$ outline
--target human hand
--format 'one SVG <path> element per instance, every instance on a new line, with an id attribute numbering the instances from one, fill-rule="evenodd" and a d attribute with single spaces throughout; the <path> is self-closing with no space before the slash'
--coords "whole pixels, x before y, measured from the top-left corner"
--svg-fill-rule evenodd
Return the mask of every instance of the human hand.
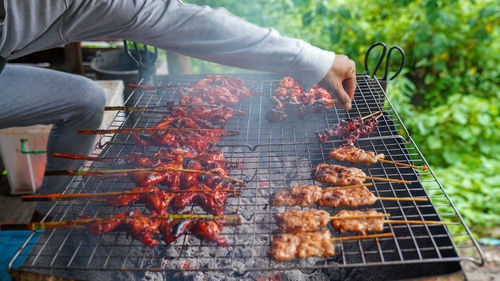
<path id="1" fill-rule="evenodd" d="M 356 86 L 356 72 L 355 63 L 345 55 L 336 54 L 334 62 L 330 69 L 323 79 L 317 84 L 322 87 L 323 87 L 336 96 L 343 107 L 347 110 L 351 110 L 351 102 L 353 98 Z"/>

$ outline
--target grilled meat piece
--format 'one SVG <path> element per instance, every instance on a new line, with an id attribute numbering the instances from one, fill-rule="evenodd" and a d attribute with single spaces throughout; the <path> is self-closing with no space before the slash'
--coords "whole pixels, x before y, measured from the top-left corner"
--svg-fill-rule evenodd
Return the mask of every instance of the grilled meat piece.
<path id="1" fill-rule="evenodd" d="M 335 255 L 335 247 L 331 239 L 330 231 L 326 230 L 315 232 L 304 232 L 289 234 L 275 234 L 272 242 L 270 255 L 277 261 L 286 261 L 298 258 L 317 257 L 327 257 Z"/>
<path id="2" fill-rule="evenodd" d="M 384 216 L 368 218 L 361 218 L 355 219 L 351 218 L 347 219 L 338 219 L 332 220 L 332 224 L 334 228 L 338 230 L 342 233 L 347 232 L 359 232 L 364 235 L 368 232 L 378 232 L 383 231 L 384 227 Z M 361 211 L 341 210 L 335 215 L 336 217 L 353 216 L 378 215 L 378 214 L 383 215 L 383 213 L 380 213 L 374 210 L 366 211 Z"/>
<path id="3" fill-rule="evenodd" d="M 322 196 L 322 191 L 319 186 L 311 185 L 305 185 L 303 186 L 299 186 L 280 191 L 274 194 L 271 201 L 271 205 L 276 206 L 297 206 L 304 207 L 309 206 L 316 203 Z"/>
<path id="4" fill-rule="evenodd" d="M 303 118 L 305 114 L 311 112 L 315 113 L 324 111 L 328 108 L 333 105 L 333 101 L 328 91 L 315 85 L 306 93 L 295 80 L 290 77 L 285 77 L 280 82 L 280 86 L 274 91 L 274 95 L 271 99 L 270 107 L 266 117 L 270 122 L 279 122 L 291 115 L 292 115 L 299 119 Z"/>
<path id="5" fill-rule="evenodd" d="M 201 183 L 195 185 L 182 190 L 182 191 L 186 191 L 182 193 L 177 193 L 177 195 L 172 201 L 170 205 L 170 209 L 174 212 L 178 212 L 182 210 L 188 205 L 192 203 L 195 199 L 195 198 L 200 196 L 204 193 L 198 191 L 211 191 L 211 189 L 205 185 Z"/>
<path id="6" fill-rule="evenodd" d="M 119 207 L 128 205 L 136 202 L 142 200 L 145 195 L 149 195 L 146 193 L 144 194 L 133 194 L 127 195 L 111 196 L 107 198 L 107 203 L 112 206 Z M 139 193 L 144 192 L 159 192 L 158 188 L 154 186 L 142 186 L 134 189 L 130 190 L 130 192 L 135 192 Z"/>
<path id="7" fill-rule="evenodd" d="M 147 217 L 143 215 L 138 211 L 131 211 L 122 222 L 121 228 L 123 228 L 131 237 L 140 241 L 150 247 L 154 246 L 159 244 L 159 241 L 153 238 L 156 234 L 160 225 L 161 220 L 157 219 L 152 219 Z M 152 216 L 157 215 L 155 212 L 150 213 Z"/>
<path id="8" fill-rule="evenodd" d="M 354 143 L 361 137 L 367 136 L 373 132 L 378 124 L 378 120 L 372 117 L 368 119 L 364 120 L 362 125 L 349 133 L 349 135 L 345 137 L 341 145 L 342 146 L 347 147 L 354 146 Z"/>
<path id="9" fill-rule="evenodd" d="M 337 160 L 342 161 L 348 161 L 352 163 L 358 164 L 362 164 L 368 166 L 368 165 L 377 163 L 380 159 L 384 160 L 384 154 L 379 154 L 375 155 L 375 153 L 358 148 L 354 146 L 346 147 L 340 146 L 333 149 L 328 153 L 328 158 Z"/>
<path id="10" fill-rule="evenodd" d="M 171 244 L 173 242 L 183 234 L 188 232 L 191 224 L 193 223 L 194 219 L 175 219 L 171 220 L 163 220 L 160 225 L 159 231 L 162 236 L 162 240 L 167 244 Z"/>
<path id="11" fill-rule="evenodd" d="M 211 192 L 200 193 L 200 195 L 194 198 L 194 202 L 200 206 L 203 210 L 211 214 L 216 216 L 224 214 L 224 204 L 226 201 L 227 195 L 228 194 L 224 191 L 215 190 Z"/>
<path id="12" fill-rule="evenodd" d="M 291 232 L 293 233 L 298 232 L 314 231 L 319 229 L 327 225 L 330 219 L 329 213 L 323 210 L 308 209 L 306 210 L 292 210 L 287 212 L 281 213 L 275 213 L 275 219 L 278 227 L 277 232 Z"/>
<path id="13" fill-rule="evenodd" d="M 349 185 L 362 184 L 366 180 L 358 176 L 366 177 L 366 174 L 361 170 L 357 168 L 351 167 L 347 167 L 339 165 L 331 165 L 324 163 L 316 165 L 312 172 L 312 176 L 314 180 L 335 185 L 340 185 L 345 186 Z"/>
<path id="14" fill-rule="evenodd" d="M 189 229 L 191 233 L 200 239 L 205 240 L 216 242 L 219 246 L 227 246 L 227 243 L 224 237 L 220 236 L 220 233 L 222 229 L 223 224 L 219 222 L 212 220 L 199 220 L 190 225 Z"/>
<path id="15" fill-rule="evenodd" d="M 363 121 L 361 117 L 355 117 L 357 118 L 352 118 L 345 120 L 340 120 L 340 122 L 336 124 L 329 128 L 328 128 L 321 132 L 317 132 L 316 134 L 320 143 L 325 143 L 328 139 L 338 137 L 349 133 L 355 130 L 363 124 Z"/>
<path id="16" fill-rule="evenodd" d="M 231 105 L 237 103 L 241 99 L 249 97 L 253 95 L 254 91 L 248 88 L 245 84 L 243 80 L 235 77 L 216 75 L 208 75 L 208 76 L 196 82 L 190 88 L 178 88 L 178 93 L 180 96 L 182 104 L 198 104 Z"/>
<path id="17" fill-rule="evenodd" d="M 87 231 L 92 235 L 96 236 L 105 234 L 114 231 L 120 226 L 122 222 L 120 219 L 125 217 L 125 213 L 121 213 L 114 216 L 112 217 L 118 219 L 112 220 L 114 219 L 98 221 L 93 221 L 87 224 Z M 82 219 L 88 219 L 91 217 L 87 215 L 83 215 L 79 217 Z"/>
<path id="18" fill-rule="evenodd" d="M 133 238 L 140 241 L 149 247 L 160 244 L 157 240 L 153 238 L 157 232 L 160 225 L 160 219 L 152 219 L 143 215 L 138 211 L 132 211 L 126 214 L 124 213 L 116 214 L 113 218 L 104 220 L 94 221 L 87 224 L 87 231 L 92 235 L 102 235 L 114 231 L 123 230 Z M 153 216 L 158 215 L 154 211 L 150 214 Z M 88 218 L 88 216 L 82 216 L 82 218 Z"/>
<path id="19" fill-rule="evenodd" d="M 377 198 L 369 191 L 367 187 L 363 186 L 362 187 L 346 188 L 345 189 L 339 188 L 335 188 L 327 187 L 323 189 L 322 197 L 316 202 L 317 205 L 322 206 L 327 206 L 336 207 L 340 206 L 347 207 L 354 207 L 370 205 L 375 204 Z"/>

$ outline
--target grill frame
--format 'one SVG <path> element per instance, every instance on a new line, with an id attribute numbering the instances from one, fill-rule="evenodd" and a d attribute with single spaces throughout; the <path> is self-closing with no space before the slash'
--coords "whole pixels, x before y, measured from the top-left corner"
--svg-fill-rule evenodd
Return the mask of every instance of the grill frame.
<path id="1" fill-rule="evenodd" d="M 286 169 L 296 169 L 298 184 L 310 184 L 314 183 L 299 167 L 300 163 L 309 161 L 311 167 L 320 162 L 339 163 L 326 159 L 327 151 L 342 140 L 334 140 L 318 145 L 314 136 L 309 129 L 312 123 L 313 132 L 331 126 L 341 118 L 363 116 L 378 110 L 385 112 L 384 119 L 370 137 L 358 140 L 359 147 L 378 152 L 401 150 L 402 154 L 386 154 L 390 160 L 409 162 L 416 165 L 427 165 L 429 172 L 424 173 L 408 168 L 393 167 L 388 164 L 374 164 L 382 168 L 368 168 L 368 175 L 418 180 L 419 188 L 400 184 L 374 182 L 377 188 L 369 188 L 378 196 L 425 196 L 434 199 L 434 203 L 411 203 L 414 207 L 399 202 L 395 205 L 376 202 L 376 209 L 392 213 L 398 211 L 399 215 L 392 215 L 393 219 L 413 219 L 440 220 L 446 216 L 465 231 L 452 236 L 445 226 L 389 226 L 390 231 L 408 230 L 407 238 L 381 238 L 368 241 L 346 241 L 336 243 L 337 257 L 325 259 L 304 260 L 280 263 L 275 263 L 268 259 L 267 266 L 251 266 L 244 271 L 267 271 L 301 269 L 315 269 L 369 266 L 453 262 L 467 260 L 479 265 L 484 265 L 484 256 L 478 244 L 410 135 L 386 94 L 378 79 L 362 74 L 358 75 L 358 84 L 352 110 L 335 109 L 326 114 L 309 115 L 303 120 L 286 121 L 282 124 L 268 124 L 264 118 L 266 111 L 266 100 L 278 85 L 280 76 L 265 74 L 239 75 L 249 86 L 261 94 L 252 97 L 247 109 L 245 100 L 232 107 L 249 112 L 249 118 L 237 118 L 229 123 L 226 129 L 247 129 L 238 136 L 222 140 L 221 144 L 230 151 L 225 153 L 227 160 L 241 159 L 250 166 L 257 166 L 255 175 L 249 174 L 243 169 L 232 169 L 230 176 L 242 179 L 251 179 L 255 186 L 250 185 L 247 189 L 256 189 L 253 194 L 245 195 L 246 188 L 242 188 L 242 198 L 233 198 L 238 203 L 229 203 L 227 207 L 250 207 L 257 211 L 263 203 L 258 203 L 260 196 L 257 191 L 264 190 L 265 197 L 289 185 Z M 76 270 L 179 271 L 177 265 L 144 266 L 146 260 L 159 257 L 146 254 L 139 256 L 112 256 L 115 247 L 144 247 L 138 242 L 124 239 L 124 234 L 117 233 L 90 239 L 81 230 L 64 230 L 58 229 L 45 231 L 42 235 L 48 236 L 41 246 L 39 241 L 33 241 L 34 232 L 26 241 L 8 265 L 10 270 L 17 258 L 27 258 L 20 270 Z M 112 180 L 100 181 L 87 176 L 74 177 L 64 194 L 116 191 L 113 187 L 125 185 L 130 189 L 135 186 L 126 180 Z M 236 255 L 238 244 L 233 245 L 229 258 L 223 257 L 221 248 L 207 242 L 200 242 L 193 247 L 208 247 L 213 253 L 214 266 L 186 269 L 181 269 L 187 271 L 235 271 L 235 261 L 241 258 Z M 130 152 L 130 135 L 103 135 L 91 155 L 123 155 Z M 95 257 L 90 255 L 86 266 L 73 266 L 79 257 L 77 253 L 90 244 L 96 242 L 96 250 L 105 240 L 114 241 L 103 266 L 88 266 Z M 99 206 L 100 203 L 90 202 L 67 201 L 56 202 L 49 213 L 54 221 L 74 218 L 92 206 Z M 158 120 L 160 114 L 118 112 L 111 128 L 128 127 L 148 127 Z M 173 90 L 144 91 L 135 89 L 126 102 L 131 106 L 148 106 L 163 103 L 165 95 L 173 95 Z M 204 76 L 198 75 L 177 75 L 146 82 L 170 86 L 187 85 Z M 254 218 L 252 237 L 267 235 L 270 240 L 274 222 L 272 212 L 291 208 L 269 207 L 265 213 L 255 213 L 256 217 L 262 215 L 270 230 L 263 234 L 255 230 L 259 227 Z M 76 252 L 68 258 L 67 266 L 56 266 L 58 259 L 67 259 L 62 253 L 66 244 L 80 236 L 84 238 L 76 246 Z M 421 213 L 420 208 L 428 208 L 435 211 L 436 206 L 451 208 L 452 213 L 426 215 Z M 471 256 L 461 257 L 455 252 L 458 247 L 476 248 Z M 238 240 L 242 233 L 238 233 L 237 227 L 224 227 L 224 233 Z M 282 162 L 283 176 L 278 179 L 273 179 L 276 162 Z M 107 164 L 85 162 L 83 169 L 108 168 Z M 404 258 L 410 250 L 406 249 L 409 242 L 415 245 L 417 258 Z M 110 259 L 124 259 L 121 266 L 107 266 Z M 401 260 L 388 260 L 384 255 L 395 251 Z M 186 246 L 187 240 L 197 242 L 197 238 L 182 236 L 182 249 Z M 457 245 L 452 240 L 458 237 L 465 237 L 469 242 Z M 418 247 L 422 239 L 429 239 L 432 246 Z M 349 262 L 350 256 L 360 255 L 362 262 Z M 285 159 L 295 158 L 295 166 L 287 167 Z M 51 255 L 48 249 L 52 245 L 57 249 L 51 259 L 43 260 Z M 415 208 L 418 212 L 414 215 L 407 215 L 406 208 Z M 426 258 L 426 252 L 434 250 L 438 257 Z M 422 227 L 427 233 L 440 232 L 436 235 L 419 235 Z M 438 246 L 440 241 L 449 239 L 450 245 Z M 381 247 L 392 243 L 396 249 L 388 250 Z M 269 158 L 268 165 L 262 170 L 263 158 Z M 128 209 L 121 208 L 104 212 L 108 214 Z M 27 253 L 22 250 L 34 245 L 33 252 Z M 300 131 L 302 127 L 294 125 L 292 122 L 305 124 L 304 131 Z M 229 266 L 219 266 L 219 262 L 223 263 L 231 259 Z M 369 261 L 377 254 L 381 257 L 379 261 Z M 127 265 L 127 261 L 137 260 L 134 266 Z M 281 154 L 281 160 L 273 160 L 273 156 Z M 201 258 L 187 255 L 185 260 Z M 343 263 L 333 262 L 339 255 Z M 251 107 L 259 104 L 258 113 Z M 243 198 L 255 203 L 242 203 Z M 306 148 L 306 153 L 298 152 L 302 147 Z M 318 152 L 314 151 L 313 146 L 319 146 Z M 268 191 L 264 184 L 268 178 Z M 364 250 L 374 246 L 377 250 Z M 252 125 L 252 121 L 257 121 L 257 126 Z M 349 250 L 358 247 L 358 252 Z M 401 131 L 408 137 L 402 138 Z M 370 206 L 360 209 L 374 209 Z M 285 154 L 293 150 L 293 155 Z M 263 178 L 258 183 L 253 180 Z M 100 215 L 100 211 L 91 215 Z M 255 245 L 269 248 L 269 243 L 265 246 Z M 260 259 L 259 255 L 251 259 Z M 279 133 L 281 138 L 274 138 Z M 251 162 L 255 157 L 259 160 Z"/>

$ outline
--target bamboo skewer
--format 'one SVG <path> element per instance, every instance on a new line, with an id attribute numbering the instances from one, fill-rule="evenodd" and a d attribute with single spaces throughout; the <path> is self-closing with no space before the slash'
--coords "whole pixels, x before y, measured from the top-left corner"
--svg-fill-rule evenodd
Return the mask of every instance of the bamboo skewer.
<path id="1" fill-rule="evenodd" d="M 80 160 L 84 160 L 97 161 L 113 163 L 113 159 L 116 159 L 116 157 L 104 157 L 90 156 L 73 154 L 57 153 L 53 153 L 53 157 L 64 158 L 69 159 Z"/>
<path id="2" fill-rule="evenodd" d="M 427 221 L 409 220 L 384 220 L 384 223 L 399 224 L 436 224 L 445 225 L 449 225 L 453 224 L 452 222 L 438 221 Z"/>
<path id="3" fill-rule="evenodd" d="M 341 189 L 348 189 L 361 187 L 366 186 L 371 186 L 374 184 L 372 183 L 367 183 L 365 184 L 359 184 L 347 186 L 342 186 L 330 187 L 328 188 L 332 188 L 336 190 Z M 321 192 L 326 192 L 329 190 L 323 189 L 321 189 Z"/>
<path id="4" fill-rule="evenodd" d="M 377 214 L 373 215 L 359 215 L 343 216 L 339 217 L 335 216 L 331 216 L 330 219 L 331 220 L 349 219 L 357 219 L 370 218 L 387 217 L 392 216 L 389 214 Z"/>
<path id="5" fill-rule="evenodd" d="M 405 183 L 410 184 L 413 182 L 409 181 L 396 179 L 384 178 L 377 177 L 365 176 L 356 175 L 356 177 L 368 179 L 378 180 L 383 181 L 395 182 L 400 183 Z"/>
<path id="6" fill-rule="evenodd" d="M 77 133 L 86 135 L 107 134 L 114 133 L 131 134 L 135 134 L 135 132 L 148 131 L 166 131 L 170 130 L 185 131 L 206 131 L 210 132 L 229 133 L 229 136 L 240 134 L 238 131 L 234 131 L 221 129 L 216 129 L 194 128 L 179 128 L 167 127 L 165 128 L 126 128 L 118 129 L 96 130 L 78 130 Z"/>
<path id="7" fill-rule="evenodd" d="M 98 161 L 102 162 L 113 163 L 115 159 L 120 159 L 120 157 L 108 157 L 92 156 L 73 154 L 57 153 L 53 153 L 53 157 L 64 158 L 68 159 L 81 160 Z M 157 156 L 157 159 L 174 159 L 179 155 L 159 155 L 161 156 Z M 240 163 L 229 161 L 224 161 L 219 161 L 226 164 L 235 165 L 235 166 L 239 164 Z M 194 157 L 195 160 L 198 157 Z"/>
<path id="8" fill-rule="evenodd" d="M 85 224 L 93 222 L 108 221 L 117 221 L 130 219 L 134 219 L 134 217 L 109 217 L 107 218 L 98 218 L 82 219 L 61 221 L 47 222 L 35 222 L 23 224 L 11 223 L 0 224 L 0 230 L 37 230 L 50 229 L 73 228 L 85 228 Z M 235 223 L 240 223 L 240 217 L 222 216 L 205 215 L 187 214 L 171 214 L 167 215 L 144 216 L 151 219 L 194 219 L 199 218 L 217 220 L 224 220 L 235 221 Z"/>
<path id="9" fill-rule="evenodd" d="M 380 113 L 380 111 L 376 111 L 378 112 L 375 112 L 366 116 L 362 117 L 361 119 L 363 120 L 373 116 L 379 113 Z"/>
<path id="10" fill-rule="evenodd" d="M 427 168 L 424 166 L 422 167 L 409 164 L 398 162 L 382 159 L 377 159 L 377 161 L 393 164 L 398 165 L 409 167 L 416 169 L 420 169 L 424 170 Z"/>
<path id="11" fill-rule="evenodd" d="M 162 110 L 157 110 L 147 109 L 147 107 L 137 107 L 119 106 L 105 106 L 104 111 L 116 111 L 120 110 L 127 111 L 133 111 L 147 113 L 152 113 L 167 114 L 172 112 L 167 110 L 160 111 Z"/>
<path id="12" fill-rule="evenodd" d="M 225 108 L 239 114 L 246 116 L 247 114 L 246 112 L 228 107 L 216 105 L 206 104 L 176 104 L 172 105 L 168 105 L 148 106 L 141 107 L 123 106 L 105 106 L 104 111 L 120 111 L 118 110 L 126 111 L 133 111 L 153 113 L 162 113 L 167 114 L 172 112 L 170 110 L 162 111 L 157 111 L 153 109 L 162 108 L 168 108 L 173 106 L 186 107 L 200 107 L 221 108 Z"/>
<path id="13" fill-rule="evenodd" d="M 75 200 L 94 199 L 98 199 L 104 197 L 108 197 L 129 195 L 152 194 L 158 192 L 156 191 L 133 192 L 127 191 L 122 192 L 115 192 L 93 193 L 70 194 L 52 193 L 54 194 L 37 195 L 25 195 L 21 196 L 22 201 L 58 201 Z M 180 193 L 178 194 L 187 193 L 205 193 L 214 192 L 217 190 L 176 190 L 174 191 L 166 191 L 169 193 Z M 242 191 L 235 189 L 231 190 L 219 190 L 224 192 L 233 193 L 235 197 L 240 195 Z"/>
<path id="14" fill-rule="evenodd" d="M 385 233 L 381 234 L 363 235 L 358 236 L 340 237 L 332 238 L 331 241 L 337 241 L 352 240 L 367 239 L 374 238 L 378 238 L 393 237 L 394 235 L 394 233 Z"/>
<path id="15" fill-rule="evenodd" d="M 403 197 L 376 197 L 377 200 L 392 201 L 420 201 L 425 202 L 429 201 L 428 198 L 421 198 Z"/>
<path id="16" fill-rule="evenodd" d="M 136 89 L 151 90 L 159 90 L 157 89 L 164 90 L 174 90 L 178 88 L 185 88 L 183 87 L 176 87 L 162 86 L 144 85 L 129 83 L 127 86 L 130 88 Z"/>
<path id="17" fill-rule="evenodd" d="M 123 173 L 131 172 L 150 171 L 159 171 L 157 172 L 165 171 L 182 172 L 197 173 L 209 175 L 217 175 L 211 172 L 195 170 L 165 167 L 159 168 L 137 168 L 129 169 L 107 170 L 61 170 L 45 171 L 45 176 L 67 175 L 69 176 L 80 175 L 103 176 L 104 174 Z M 219 176 L 222 178 L 237 182 L 246 185 L 244 181 L 233 178 L 226 176 Z"/>

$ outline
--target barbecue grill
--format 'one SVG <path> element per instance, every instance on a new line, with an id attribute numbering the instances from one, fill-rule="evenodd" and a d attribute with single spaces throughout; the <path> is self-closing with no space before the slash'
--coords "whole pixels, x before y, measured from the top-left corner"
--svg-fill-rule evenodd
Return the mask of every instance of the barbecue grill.
<path id="1" fill-rule="evenodd" d="M 357 86 L 352 109 L 348 112 L 337 107 L 320 114 L 308 114 L 302 119 L 289 118 L 279 123 L 270 123 L 265 117 L 273 93 L 282 77 L 268 74 L 242 74 L 234 76 L 242 78 L 247 86 L 257 91 L 255 95 L 231 107 L 246 112 L 248 116 L 235 117 L 226 124 L 225 129 L 239 131 L 239 135 L 222 139 L 216 147 L 224 151 L 227 160 L 241 163 L 241 168 L 232 168 L 229 176 L 247 181 L 247 187 L 241 187 L 241 196 L 228 198 L 225 207 L 225 214 L 238 213 L 241 218 L 241 226 L 225 226 L 222 233 L 228 241 L 228 247 L 221 247 L 186 234 L 171 245 L 161 244 L 150 249 L 122 233 L 116 232 L 97 237 L 89 236 L 85 230 L 75 229 L 44 230 L 37 241 L 32 234 L 9 264 L 9 269 L 24 260 L 17 270 L 68 276 L 78 278 L 90 272 L 97 274 L 135 274 L 139 272 L 151 272 L 178 277 L 182 271 L 185 278 L 206 274 L 215 278 L 253 279 L 274 272 L 299 276 L 324 276 L 341 279 L 359 277 L 363 272 L 375 279 L 389 279 L 451 273 L 461 270 L 459 262 L 465 260 L 481 265 L 485 262 L 481 250 L 470 231 L 409 134 L 382 87 L 379 79 L 363 74 L 357 76 Z M 360 168 L 370 176 L 408 180 L 413 183 L 376 182 L 368 188 L 377 196 L 406 197 L 428 197 L 428 202 L 406 201 L 379 201 L 374 205 L 356 209 L 361 210 L 374 209 L 391 215 L 391 219 L 418 220 L 444 220 L 454 222 L 450 229 L 442 225 L 385 225 L 385 232 L 394 232 L 394 237 L 336 242 L 336 255 L 328 258 L 313 258 L 283 262 L 273 262 L 268 256 L 273 233 L 276 228 L 273 214 L 295 208 L 269 206 L 269 199 L 273 193 L 291 186 L 317 184 L 311 178 L 311 169 L 318 163 L 338 163 L 326 157 L 330 149 L 338 145 L 341 140 L 332 140 L 322 144 L 318 143 L 315 133 L 333 125 L 342 119 L 370 114 L 377 111 L 384 113 L 376 130 L 369 137 L 360 139 L 356 144 L 362 149 L 386 154 L 386 159 L 420 166 L 427 165 L 428 171 L 418 171 L 411 168 L 382 163 Z M 132 106 L 157 106 L 176 99 L 174 88 L 188 86 L 204 76 L 194 75 L 170 75 L 144 79 L 139 83 L 169 87 L 162 90 L 134 90 L 126 104 Z M 49 215 L 55 221 L 74 219 L 85 213 L 93 217 L 108 217 L 128 209 L 144 210 L 144 205 L 115 208 L 93 201 L 62 201 L 54 203 Z M 125 179 L 105 179 L 89 176 L 75 176 L 63 193 L 72 194 L 129 190 L 137 186 Z M 93 156 L 119 157 L 139 151 L 131 134 L 103 135 L 93 151 Z M 161 119 L 162 114 L 143 112 L 121 112 L 117 113 L 112 128 L 150 127 Z M 87 161 L 82 169 L 94 170 L 120 168 L 110 163 Z M 334 237 L 350 236 L 339 233 L 329 226 Z M 466 256 L 459 255 L 458 249 L 467 248 Z M 191 207 L 198 213 L 203 213 L 196 207 Z M 333 214 L 335 210 L 324 208 Z"/>

